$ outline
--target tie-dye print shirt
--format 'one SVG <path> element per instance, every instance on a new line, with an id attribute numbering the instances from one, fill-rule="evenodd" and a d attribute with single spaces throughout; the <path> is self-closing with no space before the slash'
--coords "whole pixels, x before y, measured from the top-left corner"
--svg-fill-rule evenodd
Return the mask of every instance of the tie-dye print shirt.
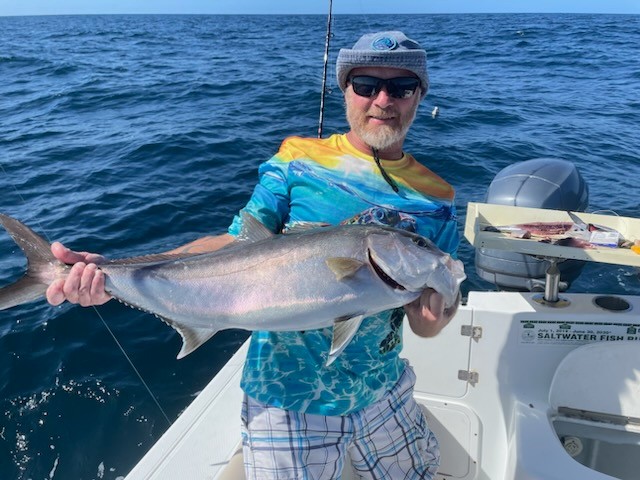
<path id="1" fill-rule="evenodd" d="M 351 145 L 345 135 L 334 135 L 326 139 L 287 138 L 278 153 L 258 168 L 260 179 L 245 209 L 274 232 L 281 232 L 297 222 L 322 222 L 336 224 L 353 217 L 362 221 L 375 221 L 415 231 L 433 240 L 442 250 L 455 254 L 459 240 L 453 202 L 454 192 L 449 184 L 408 155 L 397 161 L 382 161 L 382 166 L 400 189 L 397 194 L 384 179 L 373 158 L 360 152 Z M 399 379 L 405 364 L 400 358 L 404 309 L 398 308 L 365 318 L 351 342 L 330 366 L 325 366 L 332 338 L 332 328 L 299 332 L 253 332 L 243 374 L 242 389 L 250 396 L 264 403 L 290 410 L 323 415 L 344 415 L 363 408 L 382 398 Z M 231 235 L 239 235 L 242 220 L 237 215 L 229 229 Z"/>

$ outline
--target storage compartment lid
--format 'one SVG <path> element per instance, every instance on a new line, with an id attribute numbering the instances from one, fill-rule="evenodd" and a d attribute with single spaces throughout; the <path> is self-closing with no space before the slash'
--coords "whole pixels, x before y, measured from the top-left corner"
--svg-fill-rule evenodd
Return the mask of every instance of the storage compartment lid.
<path id="1" fill-rule="evenodd" d="M 597 415 L 589 417 L 588 413 L 604 414 L 598 419 L 614 423 L 629 423 L 640 425 L 640 344 L 632 341 L 618 341 L 616 342 L 602 342 L 583 345 L 570 352 L 561 362 L 556 370 L 551 385 L 549 396 L 551 408 L 559 412 L 569 409 L 569 414 L 583 411 L 590 420 L 598 420 Z M 616 417 L 624 417 L 622 422 L 616 421 Z"/>

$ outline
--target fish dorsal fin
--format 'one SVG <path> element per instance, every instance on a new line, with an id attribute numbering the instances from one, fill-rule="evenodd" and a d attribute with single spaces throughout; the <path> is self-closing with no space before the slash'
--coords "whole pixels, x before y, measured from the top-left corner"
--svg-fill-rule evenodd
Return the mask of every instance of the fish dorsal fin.
<path id="1" fill-rule="evenodd" d="M 334 362 L 338 355 L 343 351 L 353 338 L 359 328 L 364 316 L 360 314 L 355 316 L 347 317 L 342 317 L 335 320 L 333 328 L 333 335 L 332 342 L 326 364 L 329 365 Z"/>
<path id="2" fill-rule="evenodd" d="M 266 227 L 257 219 L 252 215 L 245 211 L 241 211 L 240 215 L 242 220 L 242 227 L 240 232 L 236 239 L 237 242 L 255 242 L 273 237 L 275 234 Z"/>
<path id="3" fill-rule="evenodd" d="M 173 254 L 165 253 L 163 254 L 153 254 L 141 256 L 117 259 L 109 260 L 105 262 L 101 263 L 101 265 L 137 265 L 152 264 L 172 261 L 192 257 L 197 255 L 201 255 L 201 253 L 177 253 Z"/>
<path id="4" fill-rule="evenodd" d="M 341 281 L 345 278 L 351 277 L 361 268 L 365 265 L 365 263 L 357 259 L 346 257 L 330 257 L 326 259 L 326 263 L 330 269 L 335 275 L 337 280 Z"/>
<path id="5" fill-rule="evenodd" d="M 302 233 L 306 232 L 320 228 L 324 228 L 332 226 L 330 223 L 320 222 L 301 221 L 297 221 L 289 225 L 283 233 L 288 234 Z"/>

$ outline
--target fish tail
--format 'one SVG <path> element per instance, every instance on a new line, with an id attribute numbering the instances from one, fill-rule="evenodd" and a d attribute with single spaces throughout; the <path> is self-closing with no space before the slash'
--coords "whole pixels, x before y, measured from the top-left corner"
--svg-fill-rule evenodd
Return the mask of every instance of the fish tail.
<path id="1" fill-rule="evenodd" d="M 19 305 L 36 300 L 43 297 L 50 283 L 55 277 L 55 271 L 61 267 L 65 268 L 64 264 L 58 261 L 53 255 L 48 242 L 24 224 L 15 219 L 0 213 L 0 222 L 25 254 L 27 258 L 27 270 L 22 278 L 14 283 L 0 288 L 0 311 Z"/>

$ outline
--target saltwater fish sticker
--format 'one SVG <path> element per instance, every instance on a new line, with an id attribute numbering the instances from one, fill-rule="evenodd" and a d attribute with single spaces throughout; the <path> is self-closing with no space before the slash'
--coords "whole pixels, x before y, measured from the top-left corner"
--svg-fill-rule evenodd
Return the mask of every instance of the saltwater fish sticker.
<path id="1" fill-rule="evenodd" d="M 626 324 L 599 322 L 575 322 L 553 321 L 521 320 L 519 325 L 520 343 L 530 345 L 580 345 L 588 343 L 610 341 L 640 341 L 640 323 L 632 323 Z"/>

